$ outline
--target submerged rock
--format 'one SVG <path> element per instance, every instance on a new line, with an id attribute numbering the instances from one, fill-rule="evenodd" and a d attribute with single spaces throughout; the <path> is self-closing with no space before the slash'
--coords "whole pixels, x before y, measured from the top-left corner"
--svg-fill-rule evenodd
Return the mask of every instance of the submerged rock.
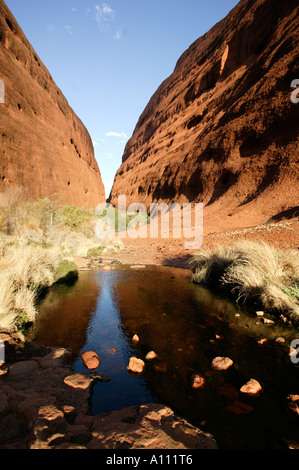
<path id="1" fill-rule="evenodd" d="M 254 410 L 255 409 L 251 406 L 238 400 L 235 400 L 235 401 L 227 406 L 227 410 L 236 414 L 245 414 L 250 412 Z"/>

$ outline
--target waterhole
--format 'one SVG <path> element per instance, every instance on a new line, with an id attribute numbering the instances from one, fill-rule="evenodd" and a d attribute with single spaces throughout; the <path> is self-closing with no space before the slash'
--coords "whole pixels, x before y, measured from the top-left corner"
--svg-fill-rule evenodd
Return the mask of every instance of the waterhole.
<path id="1" fill-rule="evenodd" d="M 96 371 L 109 377 L 109 382 L 97 382 L 93 387 L 91 399 L 91 413 L 98 414 L 144 403 L 162 403 L 170 407 L 175 413 L 214 436 L 220 448 L 283 448 L 299 440 L 298 425 L 298 415 L 290 410 L 289 396 L 299 393 L 298 366 L 291 362 L 288 352 L 290 341 L 296 336 L 296 332 L 276 322 L 270 325 L 264 325 L 254 311 L 249 312 L 212 292 L 191 282 L 188 271 L 166 267 L 148 267 L 137 269 L 119 265 L 111 267 L 110 271 L 96 270 L 80 272 L 79 278 L 72 286 L 58 285 L 51 289 L 40 305 L 38 317 L 30 338 L 39 345 L 69 348 L 71 353 L 66 362 L 77 372 L 89 372 L 82 362 L 81 353 L 87 350 L 95 350 L 101 361 Z M 257 397 L 247 397 L 240 393 L 240 388 L 252 378 L 261 383 L 262 391 Z M 132 355 L 145 361 L 145 368 L 142 374 L 133 377 L 126 368 Z M 234 364 L 225 371 L 214 371 L 211 366 L 212 360 L 218 356 L 231 358 Z M 205 387 L 201 389 L 192 389 L 192 374 L 201 374 L 205 379 Z M 158 356 L 150 362 L 144 358 L 149 351 L 154 351 Z M 140 342 L 136 343 L 131 338 L 137 334 Z M 259 344 L 259 339 L 268 339 L 263 344 Z"/>

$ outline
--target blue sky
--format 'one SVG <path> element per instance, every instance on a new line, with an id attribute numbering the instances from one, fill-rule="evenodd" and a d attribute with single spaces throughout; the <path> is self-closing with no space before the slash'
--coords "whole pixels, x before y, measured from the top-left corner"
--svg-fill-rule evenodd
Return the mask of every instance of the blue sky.
<path id="1" fill-rule="evenodd" d="M 120 165 L 125 144 L 132 134 L 139 117 L 153 94 L 161 83 L 171 74 L 180 55 L 197 39 L 228 14 L 239 1 L 233 0 L 110 0 L 103 2 L 96 0 L 5 0 L 28 39 L 60 88 L 71 106 L 86 126 L 94 143 L 95 155 L 99 165 L 108 198 L 115 174 Z"/>

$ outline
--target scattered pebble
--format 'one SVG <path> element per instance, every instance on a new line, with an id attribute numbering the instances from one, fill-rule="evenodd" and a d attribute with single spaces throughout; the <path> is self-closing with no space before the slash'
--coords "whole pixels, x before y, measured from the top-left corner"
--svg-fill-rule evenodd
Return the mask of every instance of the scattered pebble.
<path id="1" fill-rule="evenodd" d="M 265 324 L 269 324 L 267 325 L 274 324 L 274 321 L 263 317 L 262 316 L 261 321 Z"/>
<path id="2" fill-rule="evenodd" d="M 129 364 L 126 369 L 134 373 L 139 373 L 143 372 L 145 364 L 144 361 L 135 357 L 131 357 L 129 361 Z"/>
<path id="3" fill-rule="evenodd" d="M 193 374 L 191 378 L 192 382 L 192 388 L 197 389 L 203 389 L 205 385 L 205 379 L 202 375 L 198 374 Z"/>
<path id="4" fill-rule="evenodd" d="M 257 380 L 253 379 L 250 379 L 247 383 L 240 388 L 240 392 L 245 394 L 248 396 L 258 396 L 262 390 L 262 388 L 260 384 Z"/>
<path id="5" fill-rule="evenodd" d="M 132 339 L 134 343 L 135 341 L 135 343 L 139 342 L 139 338 L 137 334 L 135 334 Z"/>
<path id="6" fill-rule="evenodd" d="M 96 368 L 99 366 L 100 362 L 99 357 L 96 352 L 92 351 L 86 351 L 81 354 L 81 358 L 85 367 L 86 367 L 91 370 Z"/>
<path id="7" fill-rule="evenodd" d="M 299 395 L 297 394 L 290 394 L 287 398 L 292 401 L 298 401 L 299 399 Z"/>
<path id="8" fill-rule="evenodd" d="M 256 311 L 256 315 L 259 316 L 263 316 L 264 314 L 264 312 L 262 311 Z"/>
<path id="9" fill-rule="evenodd" d="M 268 340 L 264 338 L 259 340 L 258 339 L 258 344 L 262 345 L 266 343 L 267 341 Z"/>
<path id="10" fill-rule="evenodd" d="M 281 337 L 278 337 L 274 340 L 279 343 L 284 343 L 285 342 L 285 338 Z"/>
<path id="11" fill-rule="evenodd" d="M 211 366 L 213 370 L 217 371 L 226 370 L 233 365 L 233 361 L 230 358 L 226 357 L 217 357 L 213 359 L 212 364 Z"/>
<path id="12" fill-rule="evenodd" d="M 157 355 L 154 351 L 150 351 L 146 356 L 145 359 L 148 360 L 152 360 L 156 358 L 157 356 Z"/>

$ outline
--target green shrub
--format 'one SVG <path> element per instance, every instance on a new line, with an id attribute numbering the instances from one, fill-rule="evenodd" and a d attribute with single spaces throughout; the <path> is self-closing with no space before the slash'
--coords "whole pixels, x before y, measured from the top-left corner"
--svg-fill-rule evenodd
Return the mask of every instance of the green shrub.
<path id="1" fill-rule="evenodd" d="M 59 264 L 55 270 L 54 275 L 54 282 L 57 283 L 62 283 L 70 281 L 76 279 L 78 276 L 78 269 L 75 263 L 72 261 L 65 259 L 63 259 Z"/>

